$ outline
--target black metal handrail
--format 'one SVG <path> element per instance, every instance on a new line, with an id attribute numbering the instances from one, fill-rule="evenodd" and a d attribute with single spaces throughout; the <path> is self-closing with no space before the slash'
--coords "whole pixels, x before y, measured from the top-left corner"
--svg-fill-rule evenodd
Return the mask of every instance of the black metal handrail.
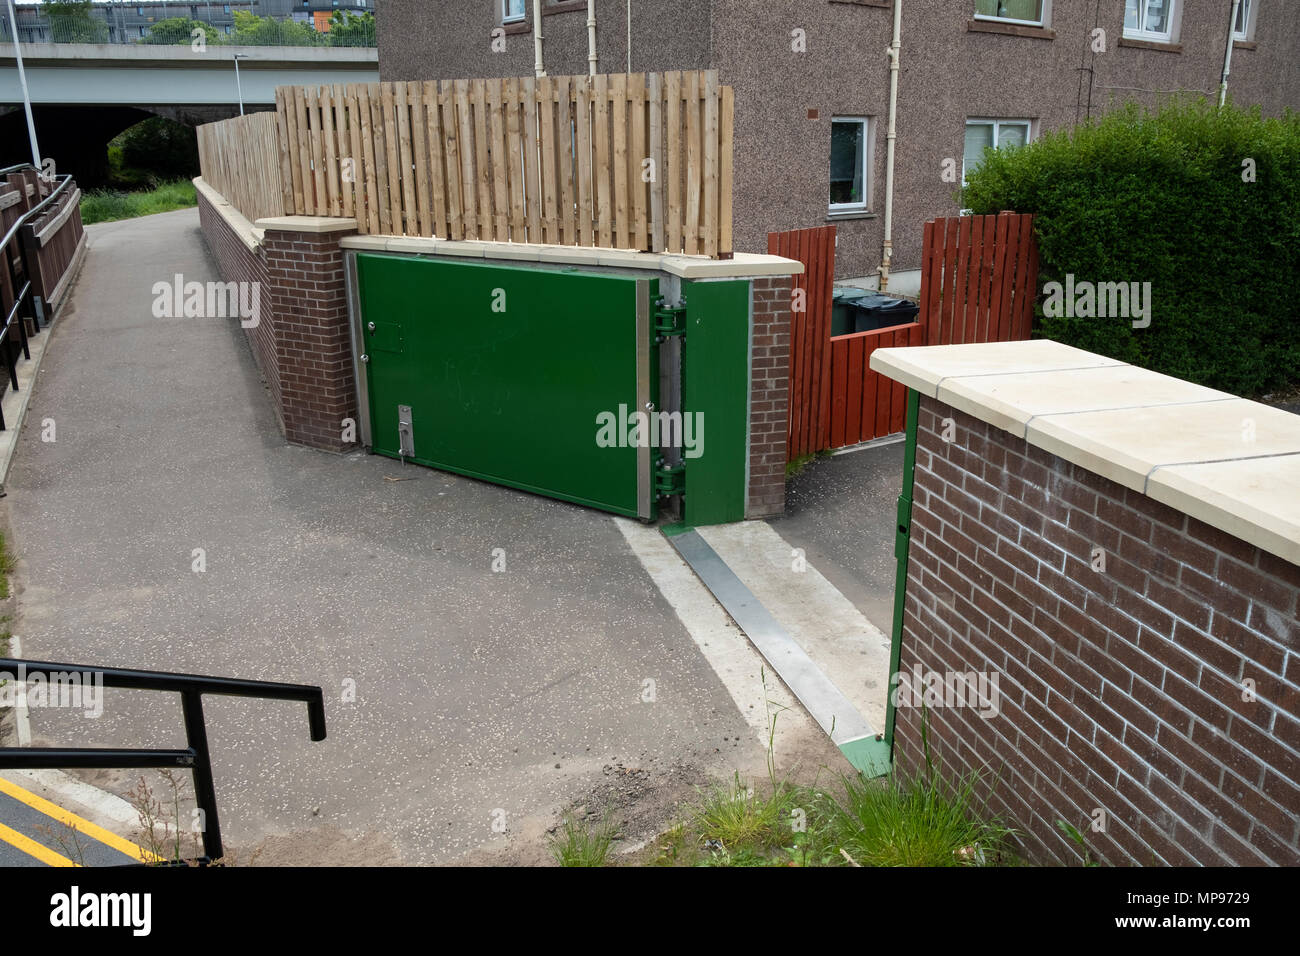
<path id="1" fill-rule="evenodd" d="M 104 769 L 179 768 L 191 770 L 203 833 L 204 864 L 221 859 L 223 854 L 215 790 L 202 703 L 204 694 L 307 702 L 310 737 L 314 742 L 326 739 L 323 690 L 318 686 L 36 661 L 0 658 L 0 672 L 48 675 L 52 674 L 91 676 L 101 687 L 179 692 L 188 747 L 181 749 L 63 748 L 0 748 L 0 769 Z"/>
<path id="2" fill-rule="evenodd" d="M 13 304 L 5 315 L 0 315 L 0 352 L 5 356 L 11 387 L 16 391 L 19 387 L 17 372 L 17 357 L 10 346 L 13 324 L 20 312 L 29 311 L 35 335 L 41 328 L 41 309 L 34 298 L 31 278 L 34 264 L 26 260 L 28 252 L 19 242 L 17 256 L 2 265 L 11 269 L 11 283 L 15 292 Z M 44 210 L 58 199 L 73 182 L 73 178 L 66 173 L 46 197 L 17 219 L 0 241 L 0 251 L 5 249 L 18 238 L 21 229 L 44 214 Z M 31 360 L 29 339 L 25 322 L 19 320 L 20 344 L 24 359 Z M 35 168 L 28 163 L 0 170 L 1 175 Z M 14 269 L 14 262 L 22 262 L 22 283 Z M 2 412 L 0 414 L 0 431 L 6 428 Z M 30 310 L 23 309 L 30 299 Z"/>

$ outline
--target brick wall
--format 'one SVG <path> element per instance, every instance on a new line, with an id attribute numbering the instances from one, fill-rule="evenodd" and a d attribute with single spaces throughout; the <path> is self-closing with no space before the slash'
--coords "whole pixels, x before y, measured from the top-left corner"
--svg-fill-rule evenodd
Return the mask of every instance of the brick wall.
<path id="1" fill-rule="evenodd" d="M 198 201 L 201 227 L 224 281 L 258 282 L 261 290 L 261 322 L 246 332 L 287 440 L 317 448 L 340 451 L 357 447 L 354 443 L 343 443 L 343 419 L 357 417 L 342 253 L 338 241 L 350 232 L 309 233 L 267 229 L 259 251 L 253 253 L 199 190 Z"/>
<path id="2" fill-rule="evenodd" d="M 791 277 L 781 276 L 753 279 L 753 352 L 751 378 L 749 477 L 746 517 L 755 518 L 783 514 L 785 501 L 785 475 L 788 423 Z"/>
<path id="3" fill-rule="evenodd" d="M 281 387 L 271 295 L 272 285 L 263 256 L 250 250 L 220 214 L 216 212 L 202 191 L 198 189 L 197 196 L 201 228 L 224 281 L 257 283 L 260 290 L 259 322 L 256 327 L 244 330 L 259 368 L 267 385 L 276 414 L 281 417 Z"/>
<path id="4" fill-rule="evenodd" d="M 1035 862 L 1080 861 L 1075 847 L 1055 825 L 1063 819 L 1083 832 L 1094 857 L 1110 864 L 1300 864 L 1300 568 L 931 399 L 921 399 L 901 672 L 984 672 L 998 677 L 998 713 L 985 719 L 970 707 L 929 707 L 930 740 L 949 775 L 979 769 L 997 775 L 988 808 L 1019 830 L 1023 852 Z M 915 771 L 922 761 L 919 706 L 899 708 L 894 752 L 901 766 Z M 1104 811 L 1105 832 L 1091 830 L 1095 810 Z M 943 441 L 944 419 L 952 419 L 951 441 Z"/>
<path id="5" fill-rule="evenodd" d="M 347 233 L 298 233 L 267 229 L 264 236 L 263 248 L 271 283 L 285 435 L 291 441 L 324 449 L 343 450 L 349 447 L 342 440 L 344 418 L 357 418 L 343 259 L 338 240 Z"/>

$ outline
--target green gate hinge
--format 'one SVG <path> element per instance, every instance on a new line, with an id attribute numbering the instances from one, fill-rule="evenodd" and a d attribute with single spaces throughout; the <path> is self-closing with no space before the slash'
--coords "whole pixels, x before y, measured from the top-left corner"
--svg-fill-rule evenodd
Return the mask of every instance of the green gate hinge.
<path id="1" fill-rule="evenodd" d="M 656 307 L 654 312 L 655 330 L 661 342 L 669 336 L 685 335 L 686 330 L 686 308 L 685 304 L 677 306 L 664 306 L 665 301 L 662 297 L 656 300 Z"/>
<path id="2" fill-rule="evenodd" d="M 681 464 L 673 466 L 667 466 L 662 458 L 656 462 L 655 481 L 655 491 L 658 499 L 664 498 L 685 493 L 685 465 Z"/>

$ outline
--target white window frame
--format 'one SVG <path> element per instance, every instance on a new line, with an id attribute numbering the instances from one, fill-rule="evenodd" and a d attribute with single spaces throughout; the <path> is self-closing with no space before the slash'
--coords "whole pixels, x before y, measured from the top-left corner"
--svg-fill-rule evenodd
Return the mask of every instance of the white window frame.
<path id="1" fill-rule="evenodd" d="M 1179 0 L 1168 0 L 1169 6 L 1167 17 L 1167 32 L 1163 33 L 1148 30 L 1144 27 L 1146 16 L 1148 11 L 1147 0 L 1139 0 L 1139 28 L 1130 30 L 1126 24 L 1122 32 L 1125 38 L 1161 43 L 1174 43 L 1178 25 L 1178 18 L 1181 11 Z M 1126 20 L 1127 8 L 1126 3 L 1125 16 Z"/>
<path id="2" fill-rule="evenodd" d="M 869 116 L 833 116 L 831 120 L 832 133 L 835 123 L 860 123 L 863 128 L 863 140 L 862 171 L 863 194 L 860 202 L 850 203 L 838 203 L 828 202 L 829 216 L 851 215 L 869 212 L 871 208 L 872 185 L 873 124 Z"/>
<path id="3" fill-rule="evenodd" d="M 1256 13 L 1258 6 L 1256 0 L 1242 0 L 1241 8 L 1244 12 L 1243 23 L 1244 29 L 1241 33 L 1235 29 L 1236 23 L 1233 24 L 1233 41 L 1248 42 L 1253 39 Z"/>
<path id="4" fill-rule="evenodd" d="M 1046 28 L 1050 21 L 1051 0 L 1041 0 L 1040 18 L 1036 20 L 1021 19 L 996 16 L 979 13 L 977 8 L 973 16 L 975 20 L 1016 25 L 1041 27 Z"/>
<path id="5" fill-rule="evenodd" d="M 971 117 L 966 120 L 963 130 L 971 126 L 993 126 L 993 144 L 990 148 L 999 149 L 1000 130 L 1001 126 L 1009 126 L 1024 127 L 1026 131 L 1024 145 L 1028 145 L 1034 141 L 1035 125 L 1033 119 L 1023 118 L 1005 118 Z M 962 186 L 965 187 L 967 180 L 968 158 L 963 147 L 962 170 Z"/>
<path id="6" fill-rule="evenodd" d="M 526 21 L 527 15 L 527 4 L 526 0 L 521 4 L 521 12 L 515 15 L 511 15 L 510 10 L 511 0 L 501 0 L 502 23 L 513 23 Z"/>

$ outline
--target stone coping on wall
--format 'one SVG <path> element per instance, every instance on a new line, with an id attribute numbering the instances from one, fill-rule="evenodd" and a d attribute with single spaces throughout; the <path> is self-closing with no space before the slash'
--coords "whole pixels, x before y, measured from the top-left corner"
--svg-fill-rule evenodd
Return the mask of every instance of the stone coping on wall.
<path id="1" fill-rule="evenodd" d="M 201 177 L 195 177 L 192 181 L 196 189 L 211 205 L 216 212 L 223 217 L 236 236 L 246 245 L 250 252 L 256 253 L 262 244 L 264 231 L 253 224 L 220 193 L 212 187 Z"/>
<path id="2" fill-rule="evenodd" d="M 1300 416 L 1058 343 L 1044 339 L 1019 342 L 877 349 L 872 355 L 869 367 L 913 389 L 1004 430 L 1056 456 L 1133 489 L 1293 563 L 1300 564 Z"/>
<path id="3" fill-rule="evenodd" d="M 805 268 L 801 262 L 771 255 L 737 253 L 732 259 L 713 259 L 702 256 L 651 253 L 605 248 L 371 235 L 345 237 L 339 244 L 346 249 L 562 264 L 590 267 L 601 266 L 664 272 L 685 279 L 714 279 L 803 274 Z"/>

